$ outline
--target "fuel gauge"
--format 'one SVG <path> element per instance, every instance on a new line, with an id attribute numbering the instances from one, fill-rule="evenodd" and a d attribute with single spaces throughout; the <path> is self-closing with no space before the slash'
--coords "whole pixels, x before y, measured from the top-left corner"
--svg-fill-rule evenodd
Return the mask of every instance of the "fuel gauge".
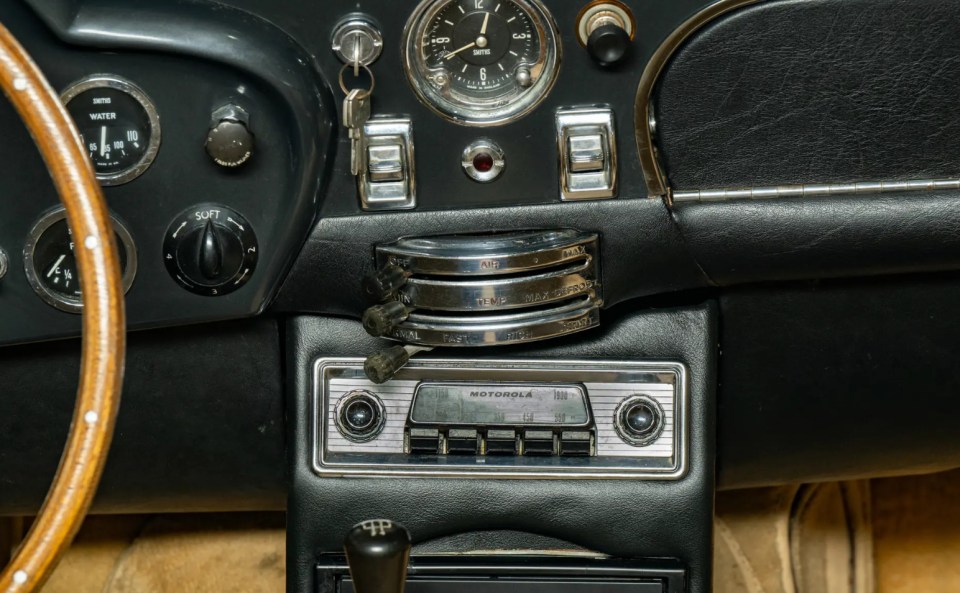
<path id="1" fill-rule="evenodd" d="M 60 96 L 77 126 L 82 143 L 88 154 L 101 184 L 107 186 L 123 184 L 133 180 L 146 171 L 153 162 L 159 149 L 161 136 L 158 112 L 153 103 L 142 90 L 131 82 L 113 75 L 97 75 L 82 80 L 72 85 Z"/>
<path id="2" fill-rule="evenodd" d="M 44 301 L 60 310 L 75 313 L 82 311 L 82 298 L 73 237 L 66 220 L 65 211 L 61 208 L 46 215 L 36 224 L 31 232 L 24 250 L 24 260 L 27 279 L 34 290 Z M 135 277 L 137 266 L 136 247 L 129 232 L 116 218 L 111 217 L 113 224 L 118 248 L 124 292 L 129 290 Z"/>

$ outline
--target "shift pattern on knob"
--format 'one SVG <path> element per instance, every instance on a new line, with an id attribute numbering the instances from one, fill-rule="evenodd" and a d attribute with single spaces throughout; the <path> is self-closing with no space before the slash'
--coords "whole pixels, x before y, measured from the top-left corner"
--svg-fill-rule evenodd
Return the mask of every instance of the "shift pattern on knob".
<path id="1" fill-rule="evenodd" d="M 195 293 L 207 296 L 221 296 L 237 290 L 249 280 L 255 270 L 259 253 L 257 239 L 251 226 L 241 214 L 229 208 L 213 204 L 200 204 L 181 213 L 170 226 L 164 240 L 164 259 L 168 272 L 183 287 Z"/>
<path id="2" fill-rule="evenodd" d="M 366 520 L 353 527 L 345 539 L 344 549 L 356 593 L 403 593 L 412 542 L 409 532 L 401 525 L 388 519 Z"/>

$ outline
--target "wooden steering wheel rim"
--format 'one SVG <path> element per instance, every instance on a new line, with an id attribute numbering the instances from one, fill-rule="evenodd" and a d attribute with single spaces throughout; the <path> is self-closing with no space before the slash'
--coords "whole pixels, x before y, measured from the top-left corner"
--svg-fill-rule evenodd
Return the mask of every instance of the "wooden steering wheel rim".
<path id="1" fill-rule="evenodd" d="M 92 167 L 80 142 L 76 128 L 57 95 L 31 58 L 5 27 L 0 24 L 0 85 L 34 138 L 58 191 L 73 236 L 84 304 L 81 372 L 76 402 L 69 434 L 56 476 L 33 526 L 11 562 L 0 575 L 0 593 L 34 592 L 43 585 L 72 541 L 88 511 L 100 479 L 113 435 L 120 396 L 125 354 L 125 315 L 118 253 L 106 204 Z"/>

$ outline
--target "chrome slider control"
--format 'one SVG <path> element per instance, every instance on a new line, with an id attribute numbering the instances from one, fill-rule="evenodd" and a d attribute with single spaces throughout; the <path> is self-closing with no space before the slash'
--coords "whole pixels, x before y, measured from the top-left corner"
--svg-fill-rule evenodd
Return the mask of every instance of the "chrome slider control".
<path id="1" fill-rule="evenodd" d="M 617 195 L 617 150 L 615 121 L 613 111 L 608 108 L 574 108 L 558 110 L 556 118 L 560 171 L 561 198 L 565 201 L 612 198 Z"/>
<path id="2" fill-rule="evenodd" d="M 459 347 L 516 344 L 558 337 L 597 326 L 602 303 L 599 261 L 599 237 L 593 233 L 563 229 L 543 231 L 526 231 L 477 235 L 458 235 L 404 239 L 377 248 L 377 265 L 384 282 L 367 281 L 367 285 L 385 286 L 385 290 L 372 290 L 379 296 L 390 290 L 386 301 L 367 310 L 364 316 L 364 327 L 371 334 L 410 344 Z"/>

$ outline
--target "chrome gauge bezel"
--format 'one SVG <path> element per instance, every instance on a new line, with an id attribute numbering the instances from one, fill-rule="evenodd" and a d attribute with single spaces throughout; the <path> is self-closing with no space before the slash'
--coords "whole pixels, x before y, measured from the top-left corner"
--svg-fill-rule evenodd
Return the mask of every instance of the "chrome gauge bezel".
<path id="1" fill-rule="evenodd" d="M 146 93 L 138 86 L 132 82 L 120 76 L 108 74 L 95 74 L 82 79 L 72 84 L 61 93 L 61 101 L 66 108 L 73 99 L 81 94 L 92 89 L 105 88 L 117 90 L 126 94 L 138 102 L 145 111 L 148 117 L 150 128 L 150 139 L 143 155 L 136 164 L 119 172 L 107 174 L 96 173 L 96 177 L 102 186 L 115 186 L 124 184 L 134 180 L 147 171 L 157 157 L 161 143 L 161 130 L 159 114 L 155 105 Z"/>
<path id="2" fill-rule="evenodd" d="M 80 313 L 84 310 L 82 300 L 52 291 L 42 283 L 34 261 L 36 247 L 39 240 L 48 229 L 56 223 L 66 218 L 66 211 L 61 207 L 47 213 L 34 225 L 29 234 L 23 250 L 24 266 L 25 274 L 29 284 L 36 293 L 43 301 L 59 310 L 71 313 Z M 122 275 L 122 287 L 125 294 L 129 291 L 136 277 L 138 265 L 138 256 L 134 240 L 124 224 L 119 221 L 115 216 L 110 215 L 113 228 L 125 250 L 126 256 L 126 265 Z"/>
<path id="3" fill-rule="evenodd" d="M 515 93 L 490 100 L 482 100 L 452 91 L 449 85 L 443 86 L 433 82 L 436 74 L 443 70 L 427 68 L 420 41 L 424 36 L 427 27 L 436 15 L 455 0 L 423 0 L 414 11 L 403 30 L 403 66 L 408 80 L 419 100 L 438 115 L 456 124 L 479 127 L 497 126 L 515 121 L 527 115 L 547 97 L 557 80 L 562 54 L 558 28 L 551 14 L 539 0 L 510 0 L 527 14 L 536 28 L 540 50 L 537 63 L 527 65 L 535 81 L 528 87 L 514 86 Z"/>

